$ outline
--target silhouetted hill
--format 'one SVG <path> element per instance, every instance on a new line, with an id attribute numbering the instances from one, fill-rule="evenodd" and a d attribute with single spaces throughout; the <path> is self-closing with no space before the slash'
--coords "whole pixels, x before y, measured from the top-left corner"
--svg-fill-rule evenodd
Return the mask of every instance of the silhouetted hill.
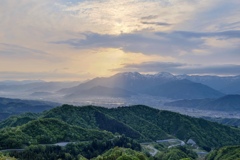
<path id="1" fill-rule="evenodd" d="M 194 82 L 201 83 L 215 89 L 220 91 L 226 94 L 240 94 L 240 76 L 225 76 L 227 77 L 221 76 L 215 76 L 203 75 L 205 76 L 197 75 L 179 75 L 175 77 L 178 79 L 187 79 Z"/>
<path id="2" fill-rule="evenodd" d="M 54 82 L 36 81 L 0 81 L 0 91 L 5 92 L 20 92 L 25 93 L 42 92 L 53 92 L 59 90 L 63 88 L 75 86 L 81 82 Z"/>
<path id="3" fill-rule="evenodd" d="M 198 99 L 186 100 L 182 100 L 166 103 L 165 105 L 169 106 L 182 107 L 194 108 L 201 109 L 209 110 L 226 111 L 239 111 L 240 109 L 240 95 L 229 95 L 214 99 Z"/>
<path id="4" fill-rule="evenodd" d="M 188 99 L 193 98 L 204 98 L 219 97 L 225 95 L 205 85 L 198 83 L 192 82 L 188 80 L 182 80 L 169 73 L 162 73 L 154 75 L 143 75 L 137 72 L 129 73 L 120 73 L 110 77 L 100 78 L 96 78 L 87 82 L 81 84 L 75 87 L 68 88 L 60 90 L 59 93 L 67 95 L 66 97 L 77 97 L 76 95 L 94 96 L 98 96 L 121 97 L 128 97 L 137 93 L 142 94 L 156 96 L 171 98 L 180 99 L 184 98 Z"/>
<path id="5" fill-rule="evenodd" d="M 43 111 L 48 110 L 57 106 L 59 106 L 59 103 L 49 102 L 44 101 L 28 100 L 15 99 L 5 98 L 1 98 L 0 96 L 0 121 L 4 119 L 5 119 L 11 115 L 21 114 L 22 113 L 29 112 L 38 113 Z"/>
<path id="6" fill-rule="evenodd" d="M 2 128 L 9 127 L 13 127 L 20 126 L 38 118 L 40 114 L 34 113 L 26 113 L 19 115 L 15 115 L 8 118 L 7 119 L 0 122 L 0 129 Z"/>
<path id="7" fill-rule="evenodd" d="M 170 80 L 169 76 L 167 77 L 160 74 L 152 76 L 146 76 L 141 74 L 137 72 L 128 72 L 124 73 L 119 73 L 113 76 L 109 77 L 99 78 L 95 78 L 91 80 L 74 87 L 68 88 L 63 89 L 59 91 L 60 93 L 69 94 L 73 93 L 90 89 L 97 86 L 100 86 L 112 88 L 119 88 L 138 93 L 142 91 L 144 88 L 153 86 L 158 85 L 162 83 L 168 82 Z"/>
<path id="8" fill-rule="evenodd" d="M 223 96 L 223 94 L 205 85 L 199 83 L 195 83 L 188 80 L 174 80 L 176 81 L 171 81 L 158 86 L 155 86 L 146 90 L 146 94 L 147 93 L 151 95 L 164 97 L 176 99 L 184 99 L 203 98 L 210 98 Z"/>
<path id="9" fill-rule="evenodd" d="M 228 95 L 223 97 L 222 97 L 210 102 L 206 107 L 211 107 L 211 109 L 216 110 L 226 110 L 226 111 L 230 110 L 235 111 L 240 110 L 240 95 Z"/>
<path id="10" fill-rule="evenodd" d="M 240 119 L 234 118 L 224 118 L 216 117 L 218 118 L 210 117 L 201 117 L 203 118 L 210 121 L 217 122 L 221 124 L 222 124 L 235 127 L 240 127 Z"/>

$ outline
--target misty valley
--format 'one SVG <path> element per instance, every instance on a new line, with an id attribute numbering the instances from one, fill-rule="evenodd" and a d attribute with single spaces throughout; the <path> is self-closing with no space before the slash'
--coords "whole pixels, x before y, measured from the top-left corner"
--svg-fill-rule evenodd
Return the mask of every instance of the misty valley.
<path id="1" fill-rule="evenodd" d="M 240 160 L 240 15 L 240 0 L 89 0 L 0 0 L 0 160 Z"/>
<path id="2" fill-rule="evenodd" d="M 107 160 L 111 159 L 170 160 L 188 160 L 195 159 L 218 160 L 237 159 L 240 155 L 240 84 L 240 76 L 225 77 L 211 76 L 175 75 L 165 72 L 157 74 L 142 74 L 135 72 L 118 73 L 110 77 L 96 78 L 83 82 L 56 82 L 34 81 L 0 81 L 0 158 L 5 159 L 45 159 L 86 159 Z"/>

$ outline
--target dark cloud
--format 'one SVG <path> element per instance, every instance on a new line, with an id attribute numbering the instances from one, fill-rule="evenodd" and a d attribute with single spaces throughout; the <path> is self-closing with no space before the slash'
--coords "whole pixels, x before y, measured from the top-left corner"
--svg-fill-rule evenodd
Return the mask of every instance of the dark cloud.
<path id="1" fill-rule="evenodd" d="M 190 68 L 180 68 L 180 70 L 178 72 L 186 74 L 208 74 L 225 75 L 240 75 L 240 65 L 228 64 L 224 65 L 220 65 L 208 66 L 202 66 Z"/>
<path id="2" fill-rule="evenodd" d="M 164 26 L 168 26 L 173 25 L 168 23 L 162 22 L 141 22 L 142 24 L 153 25 Z"/>
<path id="3" fill-rule="evenodd" d="M 117 48 L 121 49 L 126 52 L 131 52 L 147 54 L 157 54 L 165 56 L 174 56 L 178 55 L 182 52 L 187 53 L 191 53 L 197 49 L 208 49 L 208 45 L 203 38 L 212 38 L 210 37 L 225 39 L 235 38 L 240 38 L 240 30 L 231 30 L 233 31 L 215 32 L 189 32 L 185 31 L 163 32 L 158 32 L 149 34 L 147 33 L 134 33 L 115 35 L 104 34 L 90 33 L 84 33 L 85 38 L 79 39 L 69 39 L 71 40 L 53 42 L 59 44 L 66 44 L 74 47 L 80 49 L 105 48 Z"/>
<path id="4" fill-rule="evenodd" d="M 212 37 L 229 38 L 240 38 L 240 30 L 231 30 L 231 31 L 215 32 L 194 32 L 180 31 L 176 31 L 169 34 L 170 33 L 159 32 L 155 34 L 157 34 L 161 36 L 168 35 L 177 35 L 187 38 L 197 38 Z"/>
<path id="5" fill-rule="evenodd" d="M 53 42 L 59 44 L 67 44 L 79 49 L 105 48 L 118 48 L 123 50 L 126 52 L 134 52 L 146 54 L 151 54 L 172 55 L 176 55 L 183 50 L 187 52 L 191 52 L 191 50 L 199 47 L 204 41 L 200 39 L 190 39 L 183 37 L 170 34 L 163 35 L 153 34 L 149 34 L 133 33 L 129 34 L 111 35 L 103 34 L 89 33 L 84 34 L 85 39 L 69 39 L 71 40 Z"/>
<path id="6" fill-rule="evenodd" d="M 148 15 L 150 16 L 141 17 L 142 20 L 151 20 L 159 18 L 158 17 L 158 15 Z"/>
<path id="7" fill-rule="evenodd" d="M 170 72 L 176 74 L 200 74 L 229 75 L 240 75 L 240 65 L 227 64 L 225 65 L 215 65 L 209 66 L 197 65 L 193 65 L 181 63 L 165 62 L 143 62 L 145 63 L 135 64 L 123 64 L 123 67 L 121 68 L 114 69 L 114 71 L 125 72 L 133 71 L 144 72 Z"/>
<path id="8" fill-rule="evenodd" d="M 227 30 L 226 29 L 228 30 L 231 29 L 231 30 L 240 28 L 240 21 L 236 21 L 238 22 L 228 23 L 224 23 L 219 25 L 219 29 L 223 30 Z"/>

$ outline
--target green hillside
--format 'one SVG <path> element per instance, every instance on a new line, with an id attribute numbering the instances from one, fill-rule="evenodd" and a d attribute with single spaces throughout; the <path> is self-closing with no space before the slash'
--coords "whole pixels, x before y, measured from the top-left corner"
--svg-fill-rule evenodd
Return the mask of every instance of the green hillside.
<path id="1" fill-rule="evenodd" d="M 32 100 L 24 100 L 18 99 L 4 98 L 0 97 L 0 121 L 1 121 L 13 115 L 17 115 L 28 112 L 37 113 L 43 112 L 43 111 L 52 109 L 53 108 L 60 105 L 60 104 L 53 102 L 42 101 Z"/>
<path id="2" fill-rule="evenodd" d="M 184 147 L 180 146 L 178 147 L 172 148 L 167 150 L 163 152 L 158 153 L 155 157 L 156 160 L 188 160 L 197 159 L 198 157 L 198 155 L 194 152 Z"/>
<path id="3" fill-rule="evenodd" d="M 39 120 L 34 120 L 25 124 L 21 126 L 8 128 L 8 127 L 1 130 L 0 131 L 0 149 L 19 148 L 32 144 L 51 144 L 59 142 L 83 141 L 87 141 L 95 139 L 103 139 L 107 138 L 108 139 L 113 138 L 112 134 L 108 132 L 96 130 L 86 129 L 81 128 L 81 127 L 70 125 L 62 121 L 55 119 L 37 119 Z"/>
<path id="4" fill-rule="evenodd" d="M 206 160 L 240 160 L 240 146 L 225 146 L 227 147 L 223 147 L 219 149 L 215 150 L 209 154 L 206 158 Z"/>
<path id="5" fill-rule="evenodd" d="M 129 149 L 116 147 L 112 149 L 111 149 L 103 154 L 104 155 L 97 156 L 99 157 L 92 159 L 95 160 L 148 160 L 149 158 L 147 156 L 140 152 L 132 150 L 133 149 Z"/>
<path id="6" fill-rule="evenodd" d="M 3 133 L 12 133 L 19 131 L 16 136 L 30 137 L 30 139 L 35 139 L 34 143 L 44 142 L 70 141 L 87 139 L 86 135 L 94 136 L 95 135 L 90 133 L 96 133 L 98 129 L 99 134 L 103 133 L 99 131 L 105 130 L 114 133 L 123 134 L 140 142 L 151 142 L 164 139 L 177 138 L 186 142 L 190 139 L 194 140 L 200 147 L 209 147 L 213 148 L 228 145 L 235 145 L 240 143 L 240 130 L 202 119 L 195 118 L 168 111 L 163 111 L 140 105 L 128 107 L 121 107 L 109 109 L 101 107 L 92 106 L 76 107 L 69 105 L 63 105 L 63 106 L 52 109 L 39 115 L 37 120 L 28 121 L 27 116 L 28 115 L 11 118 L 1 123 L 0 126 L 9 126 L 23 125 L 15 128 L 8 128 L 0 130 L 0 137 L 2 137 Z M 80 131 L 87 134 L 80 134 L 84 137 L 79 137 L 75 132 Z M 66 130 L 71 131 L 71 135 L 66 134 Z M 29 116 L 28 118 L 37 118 L 36 116 Z"/>
<path id="7" fill-rule="evenodd" d="M 16 115 L 12 116 L 8 118 L 7 119 L 0 122 L 0 129 L 2 128 L 9 127 L 13 127 L 20 126 L 29 122 L 30 121 L 37 119 L 40 114 L 34 113 L 24 113 L 26 114 Z"/>
<path id="8" fill-rule="evenodd" d="M 117 147 L 121 147 L 128 148 L 134 150 L 134 152 L 140 152 L 141 148 L 140 144 L 133 140 L 127 137 L 123 136 L 118 136 L 111 139 L 106 139 L 98 140 L 94 139 L 93 141 L 88 141 L 73 143 L 68 144 L 67 146 L 63 147 L 56 145 L 32 145 L 28 147 L 27 147 L 21 152 L 11 152 L 9 155 L 18 159 L 31 160 L 32 160 L 34 156 L 34 160 L 41 160 L 46 159 L 61 160 L 59 159 L 66 160 L 82 160 L 91 159 L 98 156 L 103 154 L 107 151 L 113 148 Z"/>

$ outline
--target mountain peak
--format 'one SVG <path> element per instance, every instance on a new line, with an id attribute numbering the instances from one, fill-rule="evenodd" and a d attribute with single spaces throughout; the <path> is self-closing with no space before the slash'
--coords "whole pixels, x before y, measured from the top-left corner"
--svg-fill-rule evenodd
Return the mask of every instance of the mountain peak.
<path id="1" fill-rule="evenodd" d="M 171 79 L 176 77 L 172 74 L 168 72 L 161 72 L 154 75 L 157 77 L 167 78 L 171 78 Z"/>
<path id="2" fill-rule="evenodd" d="M 144 76 L 138 72 L 122 72 L 124 73 L 119 73 L 113 76 L 122 77 L 127 77 L 132 79 L 136 79 L 141 78 Z"/>

